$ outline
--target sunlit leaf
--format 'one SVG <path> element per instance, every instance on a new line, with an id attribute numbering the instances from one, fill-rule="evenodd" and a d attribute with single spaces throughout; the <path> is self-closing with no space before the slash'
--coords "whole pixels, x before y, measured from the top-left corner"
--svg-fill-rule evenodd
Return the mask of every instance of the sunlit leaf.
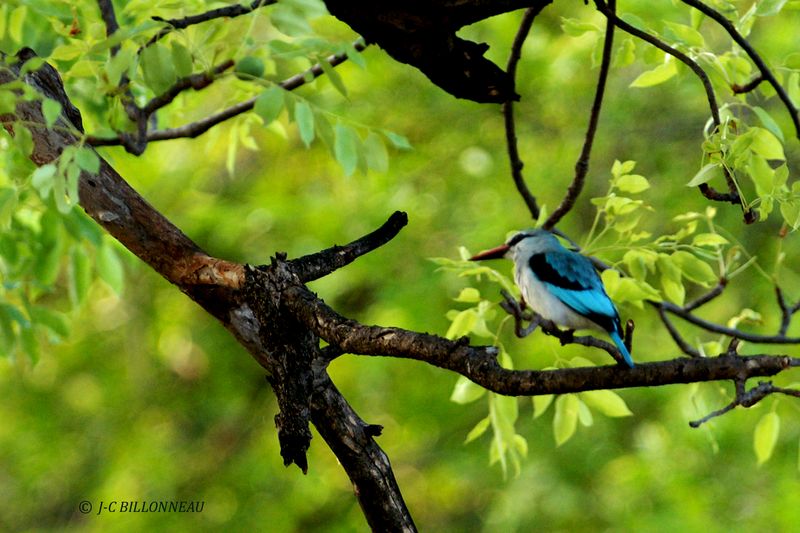
<path id="1" fill-rule="evenodd" d="M 577 396 L 572 394 L 559 395 L 555 402 L 555 412 L 553 422 L 554 437 L 557 447 L 568 441 L 574 435 L 577 425 L 578 417 L 579 401 Z"/>
<path id="2" fill-rule="evenodd" d="M 473 441 L 483 435 L 487 430 L 490 426 L 491 418 L 487 416 L 477 423 L 468 434 L 465 440 L 465 444 Z"/>
<path id="3" fill-rule="evenodd" d="M 314 114 L 309 104 L 305 100 L 301 100 L 296 103 L 294 111 L 294 118 L 297 123 L 300 137 L 307 148 L 310 145 L 315 136 L 314 123 Z"/>
<path id="4" fill-rule="evenodd" d="M 96 265 L 99 276 L 104 281 L 118 294 L 122 292 L 124 284 L 124 272 L 121 260 L 115 250 L 109 245 L 104 245 L 97 250 Z"/>
<path id="5" fill-rule="evenodd" d="M 643 88 L 658 85 L 667 81 L 677 74 L 676 62 L 668 59 L 666 61 L 653 69 L 642 73 L 630 84 L 630 87 L 636 87 Z"/>
<path id="6" fill-rule="evenodd" d="M 360 142 L 357 134 L 353 128 L 344 124 L 340 123 L 335 126 L 335 139 L 334 150 L 336 159 L 342 167 L 345 175 L 348 176 L 352 175 L 356 169 L 358 162 L 358 151 Z"/>
<path id="7" fill-rule="evenodd" d="M 619 417 L 632 416 L 633 414 L 628 407 L 624 399 L 615 392 L 610 390 L 598 390 L 596 391 L 586 391 L 579 394 L 580 398 L 590 407 L 609 417 Z"/>
<path id="8" fill-rule="evenodd" d="M 284 107 L 284 90 L 278 86 L 273 85 L 263 91 L 256 99 L 253 110 L 256 113 L 263 119 L 265 124 L 269 124 L 277 118 Z"/>
<path id="9" fill-rule="evenodd" d="M 762 464 L 768 460 L 772 456 L 780 431 L 780 419 L 778 414 L 773 411 L 762 416 L 755 428 L 753 438 L 753 446 L 757 458 L 758 464 Z"/>
<path id="10" fill-rule="evenodd" d="M 478 319 L 477 314 L 474 309 L 468 309 L 458 313 L 453 320 L 445 336 L 447 339 L 454 339 L 470 334 Z"/>
<path id="11" fill-rule="evenodd" d="M 476 384 L 464 376 L 459 376 L 453 391 L 449 400 L 459 404 L 465 404 L 470 403 L 482 397 L 486 393 L 486 389 Z"/>
<path id="12" fill-rule="evenodd" d="M 533 417 L 537 418 L 543 414 L 548 408 L 551 404 L 555 396 L 551 394 L 546 395 L 536 396 L 532 397 L 533 409 Z"/>
<path id="13" fill-rule="evenodd" d="M 721 174 L 721 170 L 719 165 L 715 163 L 710 163 L 705 165 L 704 165 L 686 185 L 689 187 L 694 187 L 706 183 L 715 177 Z"/>

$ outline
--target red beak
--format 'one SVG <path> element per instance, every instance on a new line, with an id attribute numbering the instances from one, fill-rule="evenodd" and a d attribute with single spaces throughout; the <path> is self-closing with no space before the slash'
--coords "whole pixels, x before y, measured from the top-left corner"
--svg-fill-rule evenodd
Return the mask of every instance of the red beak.
<path id="1" fill-rule="evenodd" d="M 506 243 L 502 245 L 482 252 L 477 254 L 470 258 L 471 261 L 475 261 L 502 258 L 509 249 L 509 247 Z"/>

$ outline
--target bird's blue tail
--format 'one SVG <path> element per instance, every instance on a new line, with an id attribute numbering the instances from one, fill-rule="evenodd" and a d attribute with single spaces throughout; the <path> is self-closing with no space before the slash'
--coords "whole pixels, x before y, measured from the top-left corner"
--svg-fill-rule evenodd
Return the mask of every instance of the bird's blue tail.
<path id="1" fill-rule="evenodd" d="M 608 334 L 622 355 L 625 361 L 629 367 L 633 368 L 634 364 L 631 356 L 629 352 L 617 331 L 612 331 Z"/>

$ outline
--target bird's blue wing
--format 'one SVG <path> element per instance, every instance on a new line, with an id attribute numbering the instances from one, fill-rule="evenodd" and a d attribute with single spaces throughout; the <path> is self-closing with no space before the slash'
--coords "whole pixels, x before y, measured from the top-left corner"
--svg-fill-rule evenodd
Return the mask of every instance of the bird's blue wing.
<path id="1" fill-rule="evenodd" d="M 617 331 L 619 327 L 618 313 L 613 303 L 605 292 L 601 279 L 588 259 L 576 253 L 565 250 L 561 251 L 533 254 L 528 262 L 534 274 L 548 289 L 557 298 L 577 313 L 591 320 L 607 331 Z"/>

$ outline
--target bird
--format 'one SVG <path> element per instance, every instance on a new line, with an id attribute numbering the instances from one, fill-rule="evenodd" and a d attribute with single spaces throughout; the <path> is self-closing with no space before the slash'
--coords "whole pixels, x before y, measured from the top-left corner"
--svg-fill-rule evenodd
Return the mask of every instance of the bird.
<path id="1" fill-rule="evenodd" d="M 558 325 L 573 329 L 594 329 L 606 332 L 618 349 L 627 365 L 633 369 L 634 364 L 629 351 L 622 340 L 622 329 L 618 311 L 606 292 L 601 279 L 591 261 L 583 255 L 565 248 L 551 232 L 543 229 L 533 229 L 516 233 L 502 245 L 471 256 L 472 261 L 505 258 L 514 261 L 514 280 L 521 291 L 524 302 L 536 313 Z"/>

